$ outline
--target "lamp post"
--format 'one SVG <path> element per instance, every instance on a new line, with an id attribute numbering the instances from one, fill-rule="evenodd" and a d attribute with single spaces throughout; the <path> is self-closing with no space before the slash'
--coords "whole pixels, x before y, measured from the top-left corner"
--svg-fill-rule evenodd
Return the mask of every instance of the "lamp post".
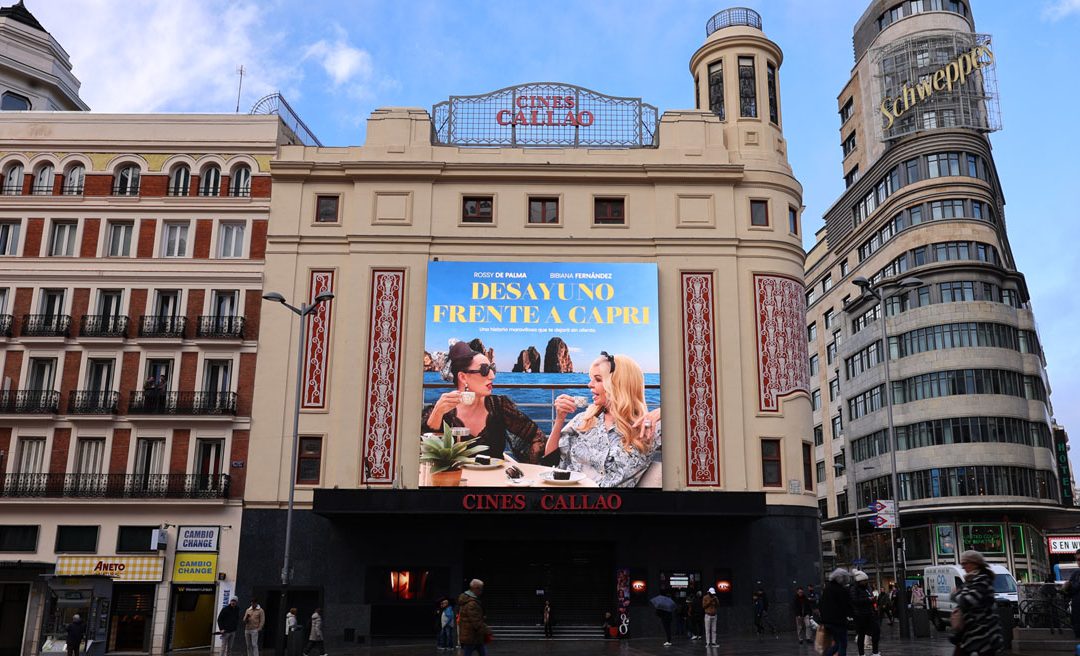
<path id="1" fill-rule="evenodd" d="M 324 302 L 333 299 L 334 294 L 328 291 L 318 294 L 311 304 L 301 303 L 299 308 L 288 303 L 282 293 L 270 292 L 263 295 L 264 300 L 278 303 L 299 316 L 300 324 L 297 348 L 296 380 L 290 466 L 289 473 L 289 492 L 287 510 L 283 564 L 281 572 L 281 596 L 279 606 L 277 630 L 280 636 L 280 629 L 284 626 L 287 598 L 287 589 L 291 578 L 290 565 L 290 551 L 295 490 L 296 464 L 298 453 L 299 421 L 303 383 L 304 353 L 306 342 L 306 318 Z"/>
<path id="2" fill-rule="evenodd" d="M 912 277 L 905 278 L 896 283 L 875 284 L 861 275 L 851 281 L 862 290 L 862 296 L 872 296 L 879 304 L 879 317 L 881 345 L 881 355 L 884 366 L 884 391 L 888 436 L 891 459 L 891 471 L 890 480 L 896 511 L 895 530 L 900 542 L 892 544 L 892 552 L 893 566 L 897 589 L 896 612 L 902 638 L 908 638 L 908 621 L 906 609 L 905 566 L 903 553 L 897 558 L 897 551 L 902 550 L 903 538 L 900 516 L 900 492 L 897 463 L 897 451 L 898 445 L 895 432 L 890 371 L 890 355 L 886 320 L 887 316 L 886 301 L 897 294 L 924 285 L 920 279 Z M 881 287 L 892 289 L 891 293 L 883 293 Z"/>

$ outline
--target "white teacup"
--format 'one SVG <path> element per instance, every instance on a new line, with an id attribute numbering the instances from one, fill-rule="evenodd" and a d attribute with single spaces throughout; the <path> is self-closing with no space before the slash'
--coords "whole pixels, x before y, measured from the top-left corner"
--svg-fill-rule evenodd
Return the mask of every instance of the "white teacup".
<path id="1" fill-rule="evenodd" d="M 572 398 L 577 408 L 583 408 L 587 407 L 588 403 L 588 399 L 583 396 L 574 396 Z"/>
<path id="2" fill-rule="evenodd" d="M 472 391 L 463 391 L 460 396 L 460 400 L 463 405 L 471 405 L 475 402 L 476 398 L 476 393 Z"/>

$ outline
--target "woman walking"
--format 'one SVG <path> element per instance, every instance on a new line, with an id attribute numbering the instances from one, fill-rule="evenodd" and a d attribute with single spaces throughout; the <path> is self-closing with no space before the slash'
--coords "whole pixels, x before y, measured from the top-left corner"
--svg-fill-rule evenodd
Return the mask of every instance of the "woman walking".
<path id="1" fill-rule="evenodd" d="M 994 656 L 1002 648 L 1004 643 L 998 618 L 993 609 L 994 601 L 993 579 L 995 575 L 990 569 L 981 553 L 969 549 L 961 554 L 960 563 L 966 574 L 964 582 L 952 595 L 957 606 L 952 619 L 954 634 L 951 639 L 957 646 L 956 654 L 964 656 Z"/>
<path id="2" fill-rule="evenodd" d="M 854 610 L 851 598 L 846 586 L 849 579 L 849 572 L 839 567 L 831 573 L 823 591 L 820 603 L 820 612 L 822 623 L 826 628 L 830 637 L 834 642 L 824 650 L 824 656 L 846 656 L 848 635 L 847 628 L 847 618 L 854 616 Z"/>

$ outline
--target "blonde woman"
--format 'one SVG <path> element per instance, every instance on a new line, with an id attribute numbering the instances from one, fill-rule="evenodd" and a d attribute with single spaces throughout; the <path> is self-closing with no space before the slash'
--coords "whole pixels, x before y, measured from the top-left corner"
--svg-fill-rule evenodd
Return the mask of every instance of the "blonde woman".
<path id="1" fill-rule="evenodd" d="M 592 479 L 601 487 L 635 487 L 649 465 L 660 441 L 659 410 L 648 411 L 645 400 L 643 372 L 631 357 L 603 352 L 590 366 L 588 387 L 593 396 L 591 405 L 558 433 L 554 432 L 547 440 L 545 455 L 560 452 L 560 467 L 579 472 Z M 561 424 L 576 408 L 573 397 L 561 394 L 555 401 L 556 425 Z"/>

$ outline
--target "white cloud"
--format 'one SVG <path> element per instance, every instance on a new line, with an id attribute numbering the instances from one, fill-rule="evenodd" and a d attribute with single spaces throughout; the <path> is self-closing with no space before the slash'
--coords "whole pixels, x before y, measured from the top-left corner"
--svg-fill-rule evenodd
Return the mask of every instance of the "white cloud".
<path id="1" fill-rule="evenodd" d="M 1080 0 L 1057 0 L 1045 6 L 1042 15 L 1045 20 L 1056 21 L 1061 20 L 1075 14 L 1080 14 Z"/>
<path id="2" fill-rule="evenodd" d="M 372 58 L 368 52 L 350 45 L 346 40 L 344 32 L 338 28 L 338 38 L 332 42 L 325 40 L 321 40 L 307 47 L 304 59 L 315 59 L 333 80 L 335 86 L 341 86 L 358 78 L 361 83 L 369 80 L 373 72 Z"/>

